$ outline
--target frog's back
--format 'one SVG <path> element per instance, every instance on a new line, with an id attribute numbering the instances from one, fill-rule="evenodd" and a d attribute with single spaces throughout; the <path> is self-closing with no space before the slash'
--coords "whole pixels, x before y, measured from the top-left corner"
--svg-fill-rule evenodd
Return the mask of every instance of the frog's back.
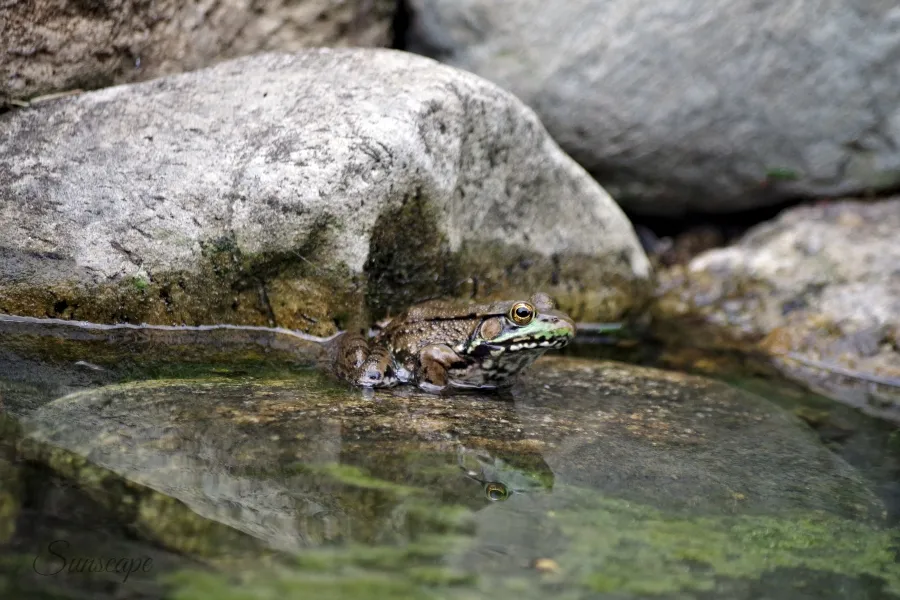
<path id="1" fill-rule="evenodd" d="M 392 320 L 378 336 L 376 343 L 387 346 L 391 352 L 401 360 L 417 355 L 420 350 L 429 345 L 440 344 L 455 347 L 466 341 L 484 317 L 504 314 L 508 307 L 509 302 L 483 303 L 478 304 L 441 300 L 433 300 L 412 307 Z"/>
<path id="2" fill-rule="evenodd" d="M 511 302 L 505 301 L 486 303 L 470 303 L 458 301 L 438 300 L 431 300 L 411 307 L 392 320 L 390 324 L 399 323 L 415 323 L 425 321 L 440 321 L 463 320 L 505 314 Z"/>

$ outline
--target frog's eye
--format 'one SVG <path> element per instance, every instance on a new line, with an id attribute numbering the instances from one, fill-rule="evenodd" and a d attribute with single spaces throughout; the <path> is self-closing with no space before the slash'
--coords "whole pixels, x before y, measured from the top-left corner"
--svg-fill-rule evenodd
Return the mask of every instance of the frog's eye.
<path id="1" fill-rule="evenodd" d="M 506 500 L 509 496 L 509 492 L 506 486 L 500 483 L 496 483 L 492 482 L 485 485 L 485 495 L 487 499 L 493 502 Z"/>
<path id="2" fill-rule="evenodd" d="M 535 315 L 535 311 L 532 305 L 526 302 L 517 302 L 511 307 L 509 314 L 509 318 L 516 324 L 520 326 L 526 325 L 532 321 Z"/>

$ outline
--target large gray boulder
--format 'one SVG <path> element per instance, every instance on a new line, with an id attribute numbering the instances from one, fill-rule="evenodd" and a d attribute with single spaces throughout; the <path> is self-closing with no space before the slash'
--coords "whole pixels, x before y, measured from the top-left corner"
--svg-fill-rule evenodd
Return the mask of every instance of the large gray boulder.
<path id="1" fill-rule="evenodd" d="M 774 220 L 752 229 L 734 246 L 708 251 L 694 258 L 686 268 L 677 267 L 660 275 L 664 292 L 656 308 L 662 321 L 669 324 L 686 319 L 690 333 L 680 338 L 691 343 L 720 339 L 698 331 L 697 320 L 724 331 L 729 342 L 758 343 L 784 373 L 810 386 L 878 416 L 900 421 L 900 223 L 900 197 L 875 202 L 850 200 L 790 209 Z"/>
<path id="2" fill-rule="evenodd" d="M 86 2 L 82 0 L 16 0 L 0 3 L 0 103 L 5 99 L 20 100 L 77 88 L 93 89 L 119 83 L 132 82 L 208 66 L 217 61 L 263 51 L 292 51 L 311 46 L 387 46 L 391 41 L 391 26 L 397 0 L 267 0 L 260 2 L 245 0 L 200 0 L 189 2 L 173 0 L 102 0 Z"/>
<path id="3" fill-rule="evenodd" d="M 720 212 L 766 205 L 794 195 L 836 195 L 896 186 L 900 179 L 900 6 L 895 2 L 856 2 L 849 0 L 762 2 L 748 0 L 714 3 L 698 0 L 644 3 L 630 0 L 574 0 L 562 3 L 539 0 L 409 0 L 413 15 L 406 48 L 477 73 L 511 90 L 536 110 L 558 143 L 599 180 L 621 204 L 638 212 L 664 215 L 690 210 Z"/>
<path id="4" fill-rule="evenodd" d="M 315 49 L 292 55 L 270 54 L 228 62 L 206 70 L 88 93 L 0 117 L 0 308 L 0 312 L 104 321 L 273 324 L 325 335 L 363 303 L 379 316 L 428 297 L 525 293 L 541 287 L 553 295 L 577 318 L 617 318 L 642 303 L 649 293 L 649 264 L 627 219 L 609 196 L 552 141 L 536 116 L 510 94 L 477 77 L 414 55 L 389 50 Z"/>

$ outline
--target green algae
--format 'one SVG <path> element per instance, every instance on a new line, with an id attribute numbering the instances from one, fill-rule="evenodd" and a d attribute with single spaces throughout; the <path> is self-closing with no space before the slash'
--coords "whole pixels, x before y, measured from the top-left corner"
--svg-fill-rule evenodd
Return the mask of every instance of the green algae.
<path id="1" fill-rule="evenodd" d="M 160 379 L 201 379 L 209 377 L 289 379 L 324 367 L 327 350 L 322 343 L 273 331 L 258 331 L 219 329 L 202 331 L 117 329 L 88 331 L 66 325 L 0 323 L 0 350 L 11 372 L 30 373 L 36 383 L 43 385 L 57 381 L 86 380 L 93 384 Z"/>
<path id="2" fill-rule="evenodd" d="M 224 584 L 216 575 L 199 573 L 191 575 L 190 579 L 185 578 L 172 580 L 185 585 L 171 595 L 173 600 L 197 600 L 217 598 L 224 600 L 257 600 L 289 598 L 314 598 L 324 600 L 341 600 L 347 598 L 364 598 L 400 600 L 420 600 L 427 589 L 413 580 L 402 578 L 395 574 L 361 573 L 345 573 L 340 577 L 307 573 L 294 575 L 287 571 L 274 581 L 260 581 L 253 579 L 238 586 Z"/>
<path id="3" fill-rule="evenodd" d="M 546 510 L 541 517 L 553 531 L 547 537 L 561 536 L 563 551 L 542 558 L 551 559 L 557 568 L 544 574 L 519 562 L 499 569 L 470 562 L 470 568 L 461 568 L 458 558 L 499 540 L 457 535 L 424 537 L 423 542 L 394 546 L 328 548 L 304 553 L 289 567 L 241 575 L 239 584 L 214 574 L 181 573 L 171 579 L 174 600 L 217 598 L 343 598 L 362 599 L 391 597 L 474 598 L 508 593 L 531 599 L 550 595 L 566 598 L 588 597 L 594 593 L 690 596 L 738 585 L 740 581 L 760 581 L 773 572 L 833 574 L 883 587 L 887 592 L 900 595 L 900 567 L 895 560 L 896 532 L 822 513 L 780 517 L 759 516 L 683 518 L 633 503 L 599 497 L 593 491 L 566 489 L 566 507 Z"/>
<path id="4" fill-rule="evenodd" d="M 469 276 L 468 282 L 472 296 L 495 299 L 515 297 L 527 297 L 536 291 L 543 291 L 553 297 L 559 308 L 577 321 L 594 322 L 608 322 L 638 318 L 649 306 L 655 284 L 652 277 L 645 280 L 632 277 L 629 257 L 625 253 L 599 262 L 596 256 L 574 253 L 546 256 L 530 248 L 505 242 L 466 242 L 462 244 L 458 252 Z"/>
<path id="5" fill-rule="evenodd" d="M 795 181 L 800 179 L 800 173 L 797 171 L 788 167 L 773 167 L 766 170 L 765 179 L 769 181 Z"/>
<path id="6" fill-rule="evenodd" d="M 846 520 L 823 512 L 776 517 L 760 516 L 673 518 L 658 510 L 614 500 L 601 500 L 592 509 L 561 513 L 553 517 L 569 540 L 567 552 L 557 560 L 568 571 L 567 576 L 579 581 L 594 591 L 614 591 L 644 594 L 656 594 L 685 590 L 713 590 L 719 578 L 756 579 L 777 568 L 806 569 L 853 577 L 870 576 L 884 580 L 891 591 L 900 594 L 900 567 L 895 560 L 895 531 L 879 528 L 870 523 Z"/>
<path id="7" fill-rule="evenodd" d="M 0 312 L 17 315 L 71 319 L 102 323 L 201 324 L 225 323 L 243 325 L 284 327 L 319 336 L 329 336 L 339 330 L 366 327 L 375 319 L 397 314 L 414 303 L 438 297 L 483 299 L 545 291 L 558 298 L 564 310 L 574 312 L 573 317 L 593 321 L 615 320 L 641 311 L 651 296 L 652 282 L 635 277 L 628 252 L 609 257 L 563 252 L 548 257 L 525 244 L 516 245 L 503 241 L 465 242 L 452 249 L 444 215 L 420 190 L 413 190 L 396 206 L 381 211 L 373 227 L 366 260 L 360 273 L 334 257 L 343 224 L 329 217 L 322 217 L 305 238 L 294 240 L 291 248 L 265 252 L 248 252 L 234 233 L 199 241 L 200 252 L 190 267 L 149 270 L 145 268 L 103 282 L 68 258 L 0 247 L 0 267 L 7 260 L 37 274 L 29 280 L 0 284 Z M 191 240 L 171 239 L 176 248 L 195 244 Z"/>
<path id="8" fill-rule="evenodd" d="M 315 469 L 330 476 L 336 481 L 348 486 L 372 490 L 387 491 L 399 496 L 407 496 L 421 492 L 418 488 L 399 484 L 372 476 L 356 466 L 344 464 L 328 464 Z"/>
<path id="9" fill-rule="evenodd" d="M 131 281 L 133 286 L 140 292 L 144 292 L 150 287 L 150 282 L 148 278 L 143 274 L 132 276 Z"/>
<path id="10" fill-rule="evenodd" d="M 403 546 L 385 547 L 346 546 L 342 548 L 317 551 L 298 556 L 292 565 L 261 572 L 240 573 L 238 585 L 214 573 L 191 571 L 184 571 L 166 578 L 172 589 L 171 600 L 202 600 L 206 598 L 244 599 L 277 598 L 323 598 L 327 599 L 364 598 L 419 599 L 425 595 L 459 587 L 464 589 L 477 581 L 474 575 L 440 564 L 444 556 L 462 544 L 464 540 L 451 536 L 431 536 Z"/>

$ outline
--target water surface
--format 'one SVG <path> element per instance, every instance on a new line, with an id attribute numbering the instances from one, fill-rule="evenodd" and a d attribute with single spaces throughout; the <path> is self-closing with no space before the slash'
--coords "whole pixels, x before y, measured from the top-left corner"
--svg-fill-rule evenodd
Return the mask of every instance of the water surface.
<path id="1" fill-rule="evenodd" d="M 435 397 L 408 390 L 380 391 L 372 396 L 346 387 L 314 369 L 316 351 L 301 341 L 278 333 L 203 332 L 189 335 L 75 332 L 64 327 L 6 326 L 0 333 L 0 543 L 0 597 L 87 598 L 422 598 L 477 598 L 507 594 L 538 598 L 700 598 L 895 597 L 900 591 L 900 570 L 895 559 L 894 467 L 889 428 L 769 382 L 748 379 L 728 383 L 592 358 L 547 357 L 507 394 Z"/>

